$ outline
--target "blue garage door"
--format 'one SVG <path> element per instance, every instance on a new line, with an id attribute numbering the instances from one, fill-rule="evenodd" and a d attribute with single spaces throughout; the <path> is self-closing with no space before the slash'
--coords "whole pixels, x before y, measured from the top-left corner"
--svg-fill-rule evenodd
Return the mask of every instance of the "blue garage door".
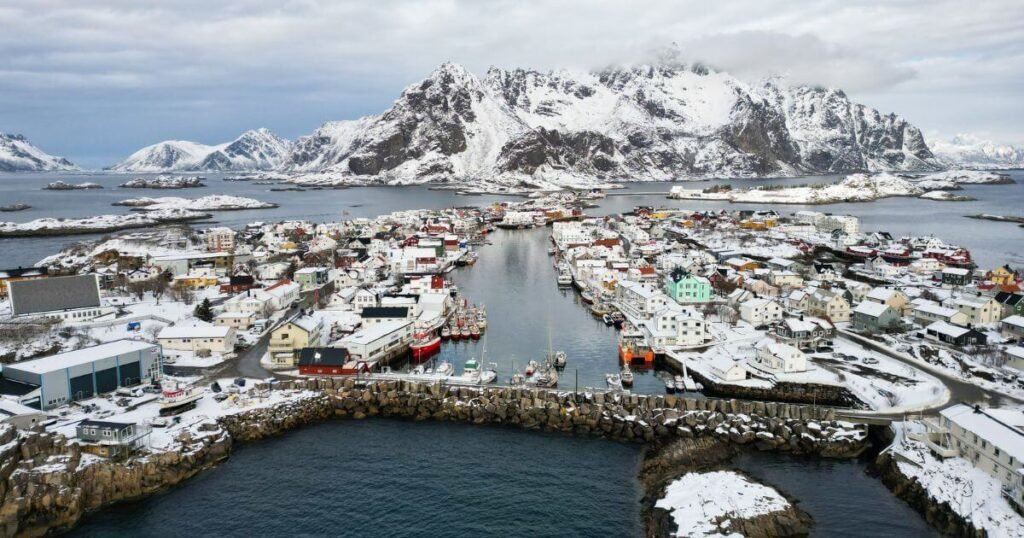
<path id="1" fill-rule="evenodd" d="M 102 394 L 112 392 L 118 387 L 118 378 L 117 367 L 95 371 L 97 392 Z"/>
<path id="2" fill-rule="evenodd" d="M 71 400 L 77 400 L 92 397 L 94 394 L 93 375 L 91 373 L 71 378 L 70 380 Z"/>
<path id="3" fill-rule="evenodd" d="M 120 366 L 121 386 L 129 386 L 137 384 L 141 382 L 141 377 L 140 362 L 133 362 L 126 364 L 121 364 Z"/>

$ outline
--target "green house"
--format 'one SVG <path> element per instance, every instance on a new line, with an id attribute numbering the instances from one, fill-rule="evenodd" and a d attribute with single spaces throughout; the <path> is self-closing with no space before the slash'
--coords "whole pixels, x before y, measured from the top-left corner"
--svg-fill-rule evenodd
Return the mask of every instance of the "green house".
<path id="1" fill-rule="evenodd" d="M 665 284 L 665 293 L 678 303 L 705 303 L 711 301 L 712 289 L 711 282 L 706 278 L 695 275 L 678 267 L 672 270 Z"/>

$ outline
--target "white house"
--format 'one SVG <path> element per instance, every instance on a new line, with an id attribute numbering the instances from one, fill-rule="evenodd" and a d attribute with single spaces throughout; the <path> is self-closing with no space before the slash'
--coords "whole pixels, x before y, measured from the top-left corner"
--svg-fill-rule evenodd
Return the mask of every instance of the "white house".
<path id="1" fill-rule="evenodd" d="M 659 290 L 649 285 L 625 280 L 620 280 L 617 284 L 616 292 L 619 306 L 623 313 L 632 318 L 641 320 L 649 318 L 666 307 L 670 301 L 669 297 Z"/>
<path id="2" fill-rule="evenodd" d="M 233 327 L 225 326 L 195 325 L 176 325 L 163 328 L 157 336 L 158 342 L 161 346 L 165 356 L 175 357 L 188 356 L 198 353 L 216 353 L 226 356 L 233 354 L 235 341 L 235 331 Z"/>
<path id="3" fill-rule="evenodd" d="M 942 306 L 936 303 L 928 301 L 920 301 L 915 307 L 913 311 L 913 315 L 915 322 L 923 326 L 926 326 L 934 322 L 939 321 L 957 325 L 965 325 L 969 322 L 967 315 L 955 309 Z"/>
<path id="4" fill-rule="evenodd" d="M 787 373 L 802 372 L 808 370 L 806 354 L 793 346 L 770 339 L 763 339 L 755 345 L 756 354 L 755 359 L 761 366 L 776 373 Z"/>
<path id="5" fill-rule="evenodd" d="M 747 371 L 743 364 L 724 354 L 717 354 L 709 361 L 709 367 L 712 374 L 722 380 L 728 382 L 740 381 L 746 379 Z"/>
<path id="6" fill-rule="evenodd" d="M 354 311 L 359 312 L 368 307 L 373 307 L 377 305 L 377 296 L 373 293 L 365 289 L 360 289 L 352 296 L 351 303 Z"/>
<path id="7" fill-rule="evenodd" d="M 662 351 L 668 346 L 690 347 L 703 345 L 709 342 L 712 338 L 703 315 L 693 308 L 671 303 L 641 323 L 648 340 L 654 348 Z"/>
<path id="8" fill-rule="evenodd" d="M 984 325 L 993 324 L 999 322 L 1002 317 L 1002 306 L 994 298 L 986 296 L 962 296 L 952 300 L 950 306 L 956 309 L 967 316 L 967 323 L 974 325 Z"/>
<path id="9" fill-rule="evenodd" d="M 782 320 L 783 314 L 782 307 L 774 301 L 761 298 L 755 298 L 743 302 L 739 307 L 739 314 L 741 319 L 755 326 L 767 325 Z"/>

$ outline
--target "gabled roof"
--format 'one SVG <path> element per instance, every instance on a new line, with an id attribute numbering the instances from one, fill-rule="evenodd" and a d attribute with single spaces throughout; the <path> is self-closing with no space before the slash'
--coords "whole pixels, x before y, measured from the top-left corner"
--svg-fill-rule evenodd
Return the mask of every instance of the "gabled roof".
<path id="1" fill-rule="evenodd" d="M 863 301 L 854 308 L 853 312 L 871 317 L 878 318 L 891 308 L 887 305 L 883 303 L 879 303 L 868 301 Z"/>
<path id="2" fill-rule="evenodd" d="M 11 308 L 14 315 L 40 313 L 101 306 L 98 279 L 92 274 L 72 276 L 44 278 L 9 282 Z"/>
<path id="3" fill-rule="evenodd" d="M 348 350 L 344 348 L 328 347 L 319 347 L 315 348 L 307 347 L 300 350 L 298 366 L 314 366 L 318 365 L 329 366 L 343 366 L 349 359 L 349 354 Z"/>

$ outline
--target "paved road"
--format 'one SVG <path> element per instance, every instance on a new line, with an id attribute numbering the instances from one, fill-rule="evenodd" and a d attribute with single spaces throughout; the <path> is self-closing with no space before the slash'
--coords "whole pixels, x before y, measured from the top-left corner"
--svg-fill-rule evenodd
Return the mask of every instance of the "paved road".
<path id="1" fill-rule="evenodd" d="M 280 377 L 280 374 L 268 370 L 261 365 L 260 360 L 266 354 L 269 342 L 273 329 L 268 329 L 255 344 L 241 352 L 236 359 L 231 360 L 226 367 L 216 372 L 215 377 L 243 377 L 261 379 L 265 379 L 269 377 Z M 298 308 L 290 308 L 282 315 L 278 319 L 274 327 L 282 321 L 289 319 L 298 312 Z"/>
<path id="2" fill-rule="evenodd" d="M 950 402 L 946 404 L 933 406 L 920 411 L 924 413 L 934 412 L 945 407 L 951 403 L 961 402 L 978 403 L 988 406 L 997 406 L 1013 402 L 1024 403 L 1020 400 L 1002 393 L 967 382 L 949 373 L 943 368 L 924 363 L 878 342 L 844 330 L 838 330 L 839 336 L 854 343 L 881 353 L 914 368 L 925 372 L 939 379 L 947 388 L 950 392 Z M 874 416 L 883 416 L 883 412 Z"/>

